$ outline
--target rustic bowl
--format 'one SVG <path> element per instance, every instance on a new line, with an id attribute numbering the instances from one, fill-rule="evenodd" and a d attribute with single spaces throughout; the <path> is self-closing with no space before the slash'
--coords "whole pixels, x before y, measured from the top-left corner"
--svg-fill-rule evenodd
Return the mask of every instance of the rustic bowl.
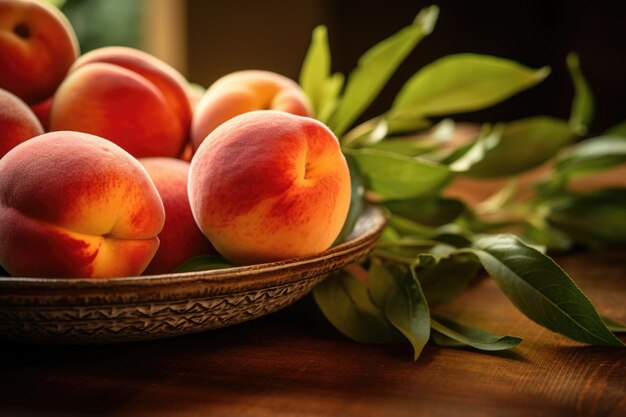
<path id="1" fill-rule="evenodd" d="M 200 332 L 244 322 L 278 310 L 303 297 L 329 273 L 362 258 L 372 250 L 385 225 L 385 218 L 380 208 L 368 207 L 357 222 L 353 232 L 345 243 L 336 246 L 321 254 L 278 262 L 217 270 L 137 277 L 106 279 L 68 279 L 0 277 L 0 338 L 24 342 L 74 344 L 111 343 L 155 339 Z"/>

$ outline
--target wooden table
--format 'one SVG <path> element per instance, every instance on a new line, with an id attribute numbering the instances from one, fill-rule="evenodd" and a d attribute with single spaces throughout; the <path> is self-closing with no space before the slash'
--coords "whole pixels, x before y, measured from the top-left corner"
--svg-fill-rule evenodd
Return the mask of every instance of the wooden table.
<path id="1" fill-rule="evenodd" d="M 525 339 L 521 346 L 505 353 L 487 354 L 471 350 L 454 350 L 428 346 L 417 363 L 412 362 L 409 345 L 361 345 L 346 340 L 320 318 L 307 300 L 273 316 L 230 328 L 182 338 L 134 344 L 89 347 L 30 346 L 5 343 L 0 349 L 0 416 L 97 415 L 134 416 L 517 416 L 626 416 L 626 349 L 589 347 L 572 342 L 539 327 L 518 313 L 490 280 L 480 281 L 462 296 L 442 308 L 443 312 L 460 321 L 483 326 L 497 332 L 517 334 Z M 626 254 L 615 251 L 607 253 L 574 253 L 557 259 L 588 294 L 603 314 L 626 322 Z"/>

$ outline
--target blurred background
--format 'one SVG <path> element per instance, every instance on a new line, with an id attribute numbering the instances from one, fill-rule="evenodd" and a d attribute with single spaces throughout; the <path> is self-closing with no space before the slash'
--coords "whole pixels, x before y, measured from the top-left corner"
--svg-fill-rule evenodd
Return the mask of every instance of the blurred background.
<path id="1" fill-rule="evenodd" d="M 425 64 L 450 53 L 471 52 L 495 55 L 515 60 L 532 67 L 551 66 L 552 74 L 545 82 L 493 108 L 456 116 L 457 120 L 486 122 L 505 121 L 541 114 L 568 118 L 573 91 L 565 64 L 565 57 L 570 50 L 579 53 L 583 70 L 596 96 L 596 116 L 591 133 L 600 132 L 626 118 L 626 1 L 530 0 L 515 2 L 484 0 L 466 1 L 458 0 L 420 1 L 386 0 L 382 1 L 332 0 L 234 0 L 226 1 L 180 0 L 52 0 L 62 8 L 77 31 L 83 52 L 105 45 L 127 45 L 145 50 L 163 59 L 178 69 L 192 81 L 207 86 L 223 75 L 241 69 L 264 69 L 278 72 L 297 80 L 300 67 L 308 46 L 312 29 L 319 24 L 328 25 L 334 70 L 348 74 L 366 49 L 410 23 L 421 8 L 433 4 L 440 5 L 440 16 L 433 34 L 421 42 L 363 118 L 370 118 L 385 111 L 404 82 Z"/>

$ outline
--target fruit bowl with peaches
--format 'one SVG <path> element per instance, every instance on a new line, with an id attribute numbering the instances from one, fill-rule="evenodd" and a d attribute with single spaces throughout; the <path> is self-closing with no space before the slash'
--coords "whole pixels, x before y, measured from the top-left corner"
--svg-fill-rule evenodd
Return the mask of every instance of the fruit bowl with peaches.
<path id="1" fill-rule="evenodd" d="M 77 344 L 112 343 L 156 339 L 194 333 L 241 323 L 276 311 L 293 303 L 306 295 L 331 272 L 363 258 L 373 248 L 385 223 L 385 218 L 379 209 L 369 206 L 359 219 L 353 232 L 347 241 L 320 254 L 262 264 L 190 272 L 98 279 L 41 278 L 9 277 L 0 279 L 0 332 L 3 338 L 23 342 Z"/>
<path id="2" fill-rule="evenodd" d="M 197 332 L 241 322 L 275 311 L 304 296 L 329 273 L 365 256 L 372 249 L 386 222 L 383 213 L 371 206 L 346 225 L 353 192 L 348 165 L 334 133 L 312 117 L 310 100 L 295 82 L 272 72 L 253 70 L 231 73 L 216 82 L 196 101 L 189 84 L 179 72 L 153 56 L 132 48 L 104 47 L 80 56 L 72 27 L 57 9 L 37 1 L 0 0 L 0 265 L 7 275 L 0 278 L 0 335 L 14 340 L 61 343 L 97 343 L 150 339 Z"/>

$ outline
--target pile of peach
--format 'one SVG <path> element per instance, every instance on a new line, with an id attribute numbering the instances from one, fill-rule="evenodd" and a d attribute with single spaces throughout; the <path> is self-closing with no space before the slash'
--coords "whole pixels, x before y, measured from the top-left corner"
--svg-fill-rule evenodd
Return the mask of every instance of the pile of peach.
<path id="1" fill-rule="evenodd" d="M 307 98 L 295 82 L 277 74 L 264 71 L 243 71 L 230 74 L 215 82 L 198 102 L 184 77 L 159 59 L 132 48 L 107 47 L 79 56 L 77 39 L 68 21 L 58 10 L 34 0 L 0 0 L 0 266 L 13 276 L 58 277 L 114 277 L 166 273 L 193 256 L 218 253 L 235 264 L 261 263 L 315 254 L 327 250 L 341 230 L 350 204 L 350 180 L 347 165 L 334 135 L 311 115 Z"/>

